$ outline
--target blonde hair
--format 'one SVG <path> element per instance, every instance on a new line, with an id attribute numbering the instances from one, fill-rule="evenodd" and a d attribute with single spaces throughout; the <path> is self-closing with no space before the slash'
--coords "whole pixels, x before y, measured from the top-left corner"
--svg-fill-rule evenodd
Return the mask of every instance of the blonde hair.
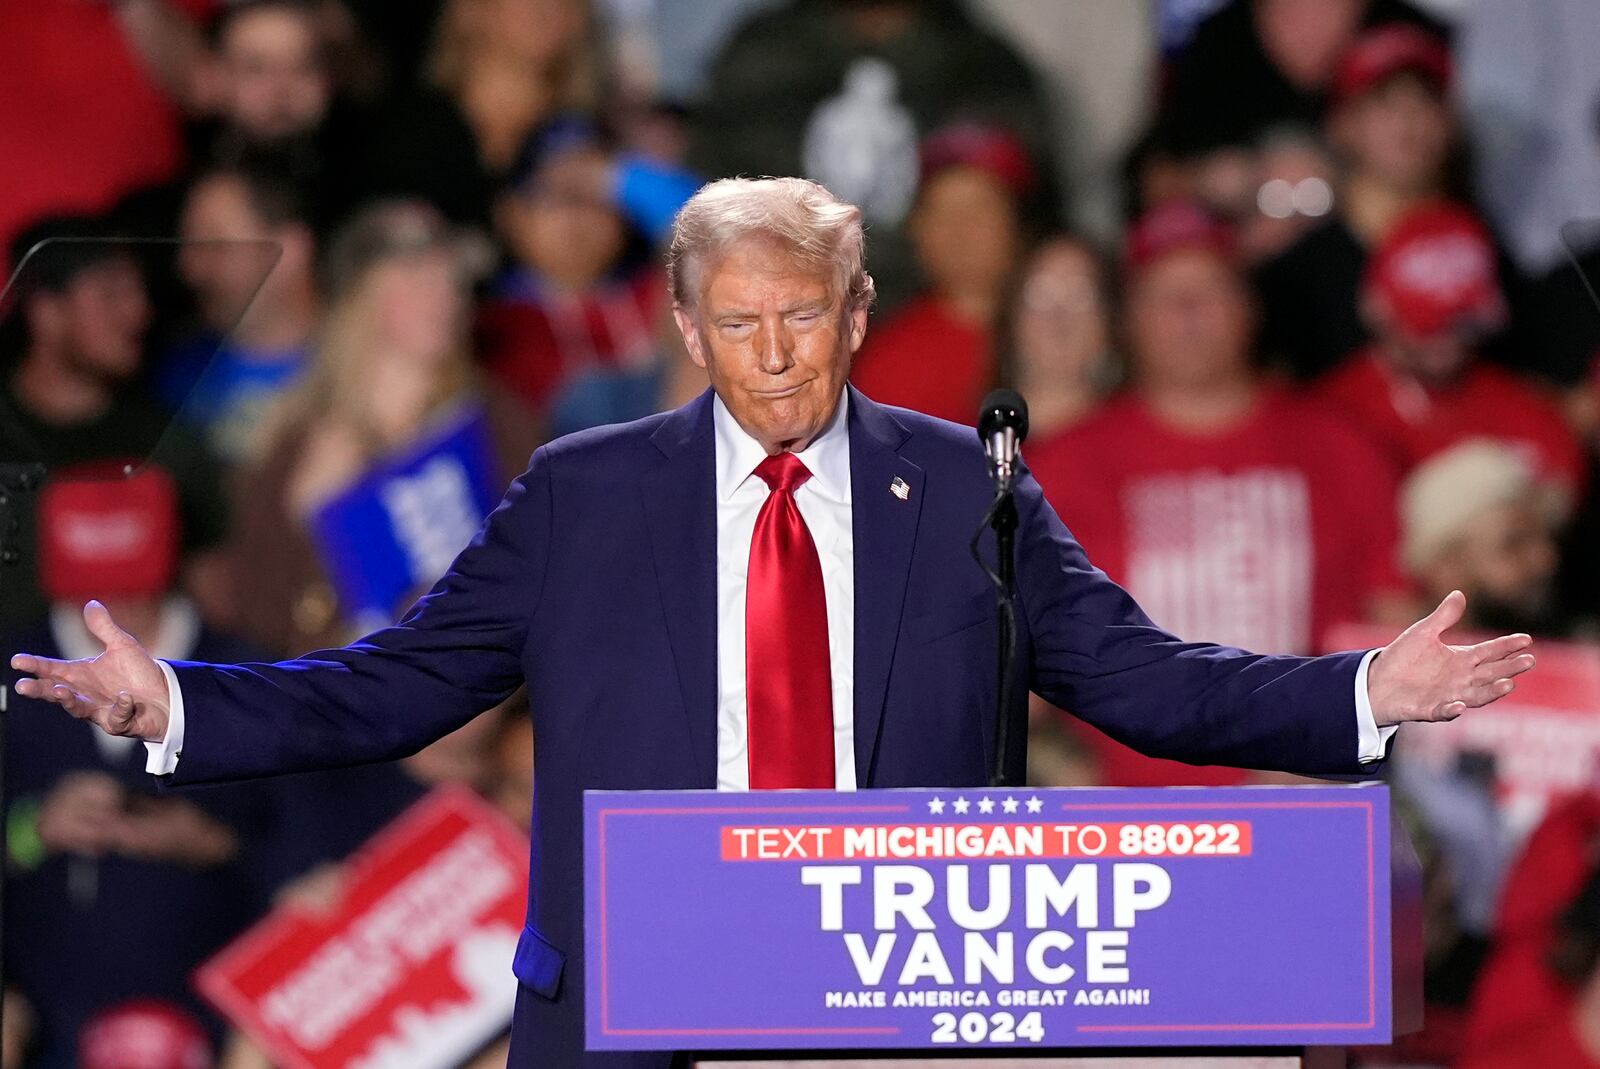
<path id="1" fill-rule="evenodd" d="M 368 460 L 376 459 L 391 448 L 369 416 L 375 370 L 388 356 L 388 349 L 375 326 L 376 304 L 375 269 L 392 259 L 384 256 L 367 265 L 338 292 L 326 307 L 308 368 L 301 382 L 275 405 L 257 439 L 266 455 L 286 438 L 291 438 L 324 420 L 336 420 L 353 429 L 364 444 Z M 456 400 L 476 383 L 470 352 L 464 338 L 440 362 L 424 413 L 424 421 Z"/>
<path id="2" fill-rule="evenodd" d="M 819 271 L 834 271 L 838 289 L 850 309 L 873 301 L 876 286 L 865 268 L 865 240 L 861 209 L 841 200 L 817 182 L 795 177 L 722 179 L 705 185 L 683 205 L 675 220 L 667 253 L 668 280 L 674 304 L 686 309 L 695 307 L 704 283 L 704 268 L 741 242 L 754 238 L 773 241 L 790 252 L 801 266 Z"/>

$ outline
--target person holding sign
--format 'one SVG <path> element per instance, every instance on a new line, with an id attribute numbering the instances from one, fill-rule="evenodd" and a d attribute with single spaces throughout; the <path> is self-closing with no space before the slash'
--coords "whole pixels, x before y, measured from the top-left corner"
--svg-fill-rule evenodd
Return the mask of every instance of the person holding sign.
<path id="1" fill-rule="evenodd" d="M 977 785 L 986 782 L 996 701 L 993 591 L 967 546 L 993 495 L 982 451 L 971 429 L 873 402 L 846 382 L 873 300 L 860 211 L 809 180 L 785 178 L 711 182 L 677 216 L 668 260 L 676 320 L 693 361 L 707 371 L 712 388 L 678 410 L 546 444 L 448 572 L 399 623 L 343 647 L 276 664 L 213 665 L 155 660 L 94 601 L 84 616 L 106 651 L 74 662 L 17 654 L 18 693 L 49 700 L 111 732 L 147 741 L 150 771 L 181 786 L 395 757 L 425 746 L 527 683 L 538 738 L 529 919 L 515 958 L 519 989 L 511 1063 L 520 1066 L 660 1066 L 665 1056 L 584 1054 L 580 803 L 584 789 L 862 788 Z M 1172 637 L 1090 562 L 1025 469 L 1016 479 L 1019 683 L 1128 744 L 1156 756 L 1318 774 L 1360 774 L 1379 762 L 1398 723 L 1449 719 L 1504 696 L 1534 663 L 1525 634 L 1458 648 L 1440 638 L 1465 608 L 1458 592 L 1384 649 L 1311 658 L 1263 655 Z"/>

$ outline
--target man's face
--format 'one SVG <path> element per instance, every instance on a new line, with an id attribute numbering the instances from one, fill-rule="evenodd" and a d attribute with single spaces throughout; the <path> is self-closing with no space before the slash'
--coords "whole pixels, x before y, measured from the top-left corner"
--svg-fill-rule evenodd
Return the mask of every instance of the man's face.
<path id="1" fill-rule="evenodd" d="M 934 289 L 944 292 L 990 291 L 1000 286 L 1015 272 L 1022 247 L 1017 205 L 1012 195 L 994 176 L 975 168 L 955 165 L 936 174 L 925 183 L 909 226 L 919 267 Z"/>
<path id="2" fill-rule="evenodd" d="M 32 327 L 61 350 L 76 369 L 113 381 L 127 380 L 137 371 L 142 357 L 142 340 L 150 322 L 151 312 L 142 277 L 132 259 L 115 257 L 81 270 L 62 293 L 36 297 L 42 303 Z"/>
<path id="3" fill-rule="evenodd" d="M 615 266 L 625 249 L 627 235 L 622 218 L 611 204 L 595 196 L 592 174 L 606 165 L 598 149 L 583 148 L 564 153 L 543 165 L 527 187 L 508 194 L 499 205 L 497 220 L 508 247 L 518 260 L 557 287 L 580 291 L 593 285 Z"/>
<path id="4" fill-rule="evenodd" d="M 846 307 L 832 271 L 816 273 L 797 267 L 792 253 L 773 242 L 753 238 L 740 244 L 706 268 L 697 305 L 674 311 L 692 361 L 707 371 L 712 386 L 742 428 L 772 453 L 802 449 L 831 421 L 841 397 L 854 355 L 866 333 L 867 308 Z"/>
<path id="5" fill-rule="evenodd" d="M 185 203 L 180 221 L 179 268 L 186 283 L 193 289 L 201 314 L 209 326 L 222 332 L 232 329 L 263 283 L 261 265 L 256 247 L 242 248 L 233 242 L 270 240 L 278 236 L 255 214 L 241 180 L 221 175 L 207 178 L 194 187 Z M 268 274 L 266 285 L 270 286 L 283 272 L 274 270 Z"/>
<path id="6" fill-rule="evenodd" d="M 1195 249 L 1170 252 L 1140 272 L 1130 289 L 1128 309 L 1128 330 L 1136 373 L 1147 384 L 1200 386 L 1234 376 L 1248 367 L 1253 320 L 1252 305 L 1241 281 L 1232 268 L 1212 252 Z"/>
<path id="7" fill-rule="evenodd" d="M 1448 106 L 1436 89 L 1417 75 L 1402 74 L 1392 78 L 1343 107 L 1334 122 L 1334 139 L 1352 159 L 1357 169 L 1401 196 L 1424 195 L 1439 185 L 1453 134 L 1453 122 Z"/>
<path id="8" fill-rule="evenodd" d="M 329 106 L 330 84 L 320 56 L 317 28 L 308 16 L 287 9 L 267 8 L 240 16 L 230 25 L 219 49 L 224 88 L 224 110 L 232 124 L 253 140 L 270 141 L 306 133 L 320 124 Z"/>
<path id="9" fill-rule="evenodd" d="M 1457 380 L 1472 358 L 1472 349 L 1468 334 L 1449 330 L 1424 338 L 1411 338 L 1393 329 L 1380 332 L 1383 351 L 1394 366 L 1424 384 L 1440 387 L 1446 386 Z"/>

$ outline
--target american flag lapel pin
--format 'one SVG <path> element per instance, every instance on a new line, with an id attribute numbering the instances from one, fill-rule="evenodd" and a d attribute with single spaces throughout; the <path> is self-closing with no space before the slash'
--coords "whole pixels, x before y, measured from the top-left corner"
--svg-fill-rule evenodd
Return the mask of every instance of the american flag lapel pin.
<path id="1" fill-rule="evenodd" d="M 892 494 L 902 501 L 908 500 L 910 495 L 911 489 L 910 485 L 902 478 L 897 476 L 892 481 L 889 488 Z"/>

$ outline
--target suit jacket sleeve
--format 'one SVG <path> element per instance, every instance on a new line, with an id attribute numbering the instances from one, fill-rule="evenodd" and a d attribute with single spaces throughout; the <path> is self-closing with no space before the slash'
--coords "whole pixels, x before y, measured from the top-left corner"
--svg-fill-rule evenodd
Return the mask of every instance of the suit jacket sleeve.
<path id="1" fill-rule="evenodd" d="M 186 713 L 185 739 L 173 781 L 180 785 L 354 764 L 409 755 L 508 697 L 523 680 L 523 648 L 544 582 L 552 526 L 553 494 L 548 455 L 541 449 L 451 568 L 400 622 L 342 648 L 320 650 L 288 662 L 223 665 L 171 662 L 183 695 Z"/>
<path id="2" fill-rule="evenodd" d="M 1030 686 L 1046 699 L 1143 754 L 1197 764 L 1214 764 L 1312 774 L 1358 774 L 1372 769 L 1359 763 L 1354 679 L 1363 653 L 1343 653 L 1317 658 L 1261 655 L 1213 644 L 1185 642 L 1155 625 L 1126 591 L 1095 567 L 1047 501 L 1032 474 L 1024 472 L 1016 488 L 1019 517 L 1017 560 L 1019 595 L 1034 658 Z"/>

